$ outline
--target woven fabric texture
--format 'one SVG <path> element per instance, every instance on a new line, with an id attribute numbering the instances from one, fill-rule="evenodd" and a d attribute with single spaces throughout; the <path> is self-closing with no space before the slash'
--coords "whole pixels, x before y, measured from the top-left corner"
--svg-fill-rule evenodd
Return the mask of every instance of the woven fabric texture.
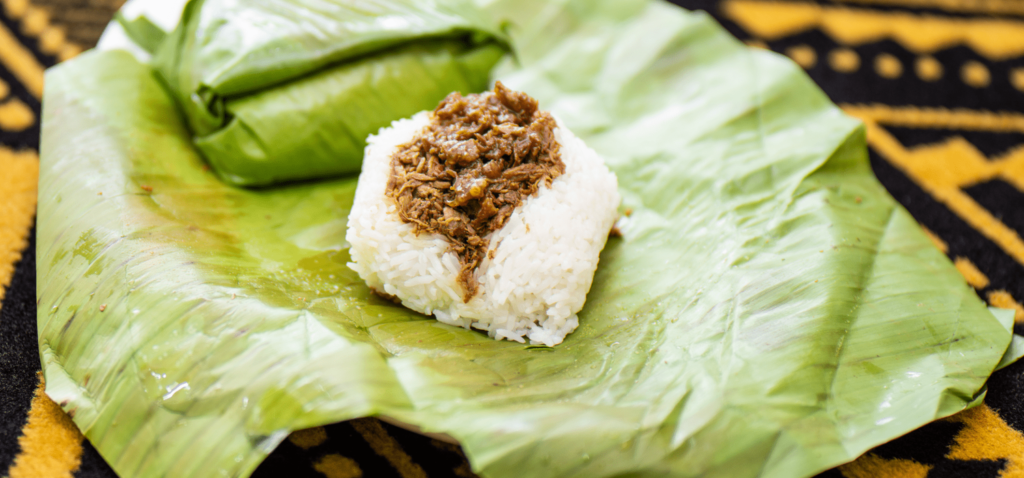
<path id="1" fill-rule="evenodd" d="M 978 293 L 993 306 L 1016 309 L 1016 332 L 1024 332 L 1024 157 L 1024 0 L 835 0 L 831 1 L 673 0 L 684 7 L 709 11 L 735 36 L 752 46 L 774 50 L 793 58 L 843 109 L 866 123 L 872 168 L 890 193 L 907 208 Z M 38 171 L 39 117 L 44 69 L 92 47 L 122 0 L 0 0 L 0 341 L 0 475 L 11 478 L 64 477 L 112 478 L 116 476 L 60 408 L 42 393 L 36 337 L 34 236 L 33 229 Z M 1024 477 L 1024 361 L 997 372 L 989 382 L 986 404 L 929 425 L 875 449 L 855 461 L 819 475 L 827 478 Z M 470 477 L 474 474 L 458 447 L 409 432 L 372 419 L 362 419 L 293 433 L 254 473 L 259 477 Z"/>

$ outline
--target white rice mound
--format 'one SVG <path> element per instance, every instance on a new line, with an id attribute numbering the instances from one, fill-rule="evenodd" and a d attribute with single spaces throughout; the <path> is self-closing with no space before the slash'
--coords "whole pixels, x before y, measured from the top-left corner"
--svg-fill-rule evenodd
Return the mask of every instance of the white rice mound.
<path id="1" fill-rule="evenodd" d="M 347 264 L 371 287 L 397 297 L 408 308 L 430 315 L 447 324 L 487 331 L 490 338 L 505 339 L 555 346 L 579 325 L 576 313 L 583 307 L 610 230 L 616 219 L 620 201 L 616 176 L 610 172 L 599 155 L 571 133 L 559 120 L 555 131 L 565 172 L 518 206 L 502 229 L 489 234 L 489 251 L 494 251 L 494 258 L 485 258 L 475 272 L 481 288 L 468 303 L 463 303 L 463 287 L 456 281 L 461 267 L 457 255 L 448 251 L 448 242 L 440 234 L 415 234 L 413 226 L 400 220 L 394 200 L 385 195 L 392 155 L 431 122 L 431 112 L 421 112 L 409 119 L 398 120 L 369 138 L 353 206 L 349 215 L 347 237 L 353 262 Z"/>

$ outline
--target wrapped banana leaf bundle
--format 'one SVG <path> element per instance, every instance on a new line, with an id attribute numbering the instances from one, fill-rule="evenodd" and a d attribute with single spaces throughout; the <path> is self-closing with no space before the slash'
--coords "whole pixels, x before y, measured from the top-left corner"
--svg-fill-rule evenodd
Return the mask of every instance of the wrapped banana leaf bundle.
<path id="1" fill-rule="evenodd" d="M 197 148 L 223 180 L 241 186 L 263 186 L 286 181 L 327 177 L 359 171 L 367 136 L 393 121 L 433 107 L 451 91 L 473 93 L 487 89 L 490 70 L 506 52 L 500 31 L 469 3 L 462 0 L 305 1 L 275 0 L 240 2 L 221 0 L 197 0 L 187 4 L 178 28 L 156 46 L 153 65 L 180 104 Z"/>
<path id="2" fill-rule="evenodd" d="M 118 49 L 88 52 L 47 72 L 44 102 L 37 251 L 39 341 L 48 395 L 65 409 L 110 465 L 122 476 L 247 476 L 291 431 L 365 416 L 384 416 L 459 440 L 475 471 L 485 477 L 805 477 L 838 465 L 911 430 L 979 403 L 989 374 L 1022 354 L 1008 311 L 990 310 L 871 174 L 862 125 L 842 113 L 789 59 L 745 47 L 707 16 L 654 0 L 493 0 L 467 6 L 487 24 L 507 24 L 509 55 L 492 68 L 471 60 L 489 78 L 530 94 L 600 155 L 617 177 L 622 203 L 621 237 L 607 240 L 576 331 L 554 348 L 491 339 L 484 333 L 444 324 L 375 296 L 352 269 L 346 227 L 357 176 L 328 177 L 358 167 L 358 157 L 328 162 L 333 146 L 351 152 L 378 113 L 345 114 L 331 95 L 357 91 L 359 106 L 377 109 L 362 93 L 398 91 L 403 82 L 366 86 L 392 63 L 455 76 L 460 56 L 490 55 L 492 43 L 467 43 L 454 49 L 442 32 L 471 30 L 468 9 L 424 23 L 412 22 L 396 2 L 310 0 L 235 2 L 190 3 L 179 26 L 148 64 Z M 390 30 L 357 46 L 346 47 L 332 32 L 373 30 L 369 25 Z M 317 130 L 299 140 L 291 123 L 307 113 Z M 265 184 L 299 177 L 320 179 L 248 190 L 232 184 Z M 213 153 L 234 150 L 234 162 L 218 162 Z M 451 55 L 434 70 L 439 51 Z"/>

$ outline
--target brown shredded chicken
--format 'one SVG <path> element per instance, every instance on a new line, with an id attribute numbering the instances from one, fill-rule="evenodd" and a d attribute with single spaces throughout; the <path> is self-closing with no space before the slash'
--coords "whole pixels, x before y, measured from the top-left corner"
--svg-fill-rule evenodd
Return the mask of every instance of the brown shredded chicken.
<path id="1" fill-rule="evenodd" d="M 487 234 L 501 228 L 518 205 L 537 191 L 541 184 L 549 184 L 565 170 L 553 132 L 557 124 L 549 113 L 538 110 L 537 101 L 524 93 L 510 90 L 497 81 L 494 91 L 465 96 L 453 91 L 433 112 L 431 123 L 392 156 L 391 171 L 386 194 L 395 200 L 402 220 L 414 225 L 417 233 L 439 233 L 447 239 L 451 251 L 456 253 L 462 265 L 458 279 L 465 291 L 463 299 L 466 303 L 478 292 L 479 286 L 473 273 L 484 258 L 488 248 Z"/>

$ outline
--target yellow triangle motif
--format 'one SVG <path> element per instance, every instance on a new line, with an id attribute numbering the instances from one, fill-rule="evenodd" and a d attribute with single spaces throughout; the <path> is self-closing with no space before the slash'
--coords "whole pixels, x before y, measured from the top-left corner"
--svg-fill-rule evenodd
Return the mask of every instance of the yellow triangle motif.
<path id="1" fill-rule="evenodd" d="M 889 39 L 895 40 L 912 53 L 929 54 L 957 45 L 966 45 L 990 60 L 1005 60 L 1024 54 L 1024 22 L 991 18 L 953 18 L 898 12 L 848 8 L 844 6 L 827 6 L 804 2 L 767 2 L 756 0 L 725 0 L 722 4 L 723 14 L 750 33 L 760 38 L 771 41 L 818 28 L 840 43 L 853 46 Z"/>

